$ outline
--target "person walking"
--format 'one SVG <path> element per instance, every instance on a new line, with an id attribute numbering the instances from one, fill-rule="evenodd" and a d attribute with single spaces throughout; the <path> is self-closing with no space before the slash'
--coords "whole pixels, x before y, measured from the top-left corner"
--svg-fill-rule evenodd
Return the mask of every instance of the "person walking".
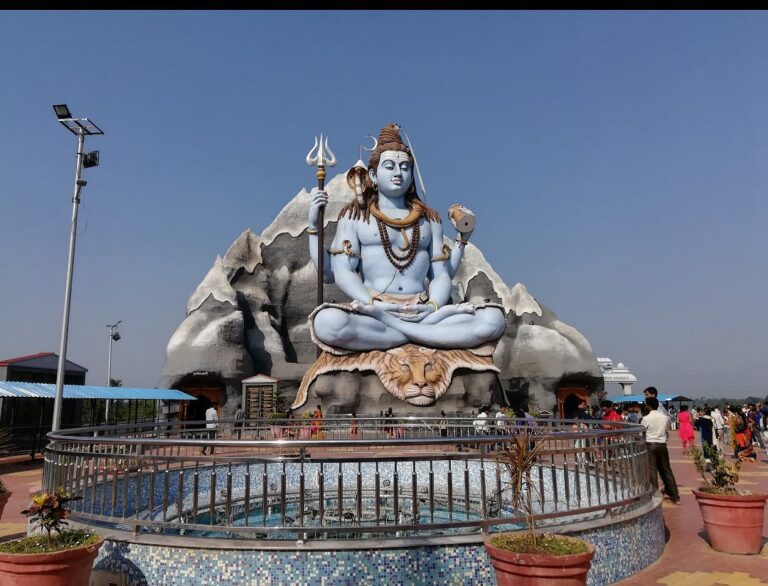
<path id="1" fill-rule="evenodd" d="M 489 427 L 488 414 L 489 408 L 484 405 L 481 406 L 477 415 L 473 422 L 473 426 L 475 435 L 487 435 L 489 431 Z M 483 444 L 478 442 L 475 449 L 482 450 Z"/>
<path id="2" fill-rule="evenodd" d="M 473 423 L 474 428 L 477 435 L 486 435 L 488 428 L 488 408 L 482 405 L 477 416 Z"/>
<path id="3" fill-rule="evenodd" d="M 711 414 L 714 426 L 714 432 L 713 441 L 714 445 L 718 450 L 723 451 L 725 420 L 720 410 L 719 405 L 716 405 L 712 411 Z"/>
<path id="4" fill-rule="evenodd" d="M 576 420 L 572 426 L 573 431 L 582 432 L 586 432 L 589 428 L 586 422 L 589 418 L 588 408 L 585 401 L 581 400 L 577 408 L 574 419 Z M 592 459 L 588 459 L 587 450 L 587 440 L 584 438 L 579 438 L 574 441 L 574 448 L 578 450 L 575 456 L 577 463 L 581 464 L 585 464 Z"/>
<path id="5" fill-rule="evenodd" d="M 242 431 L 244 424 L 245 414 L 242 403 L 238 407 L 235 413 L 235 426 L 237 439 L 240 440 L 242 435 Z"/>
<path id="6" fill-rule="evenodd" d="M 448 437 L 447 416 L 445 411 L 441 409 L 441 418 L 439 421 L 438 425 L 440 437 Z"/>
<path id="7" fill-rule="evenodd" d="M 206 427 L 206 435 L 208 440 L 215 440 L 218 424 L 218 403 L 213 402 L 209 408 L 205 411 Z M 207 445 L 202 448 L 201 453 L 202 455 L 206 455 L 207 450 L 210 449 L 210 455 L 214 454 L 215 449 L 214 445 L 208 446 Z"/>
<path id="8" fill-rule="evenodd" d="M 658 487 L 658 479 L 660 475 L 664 486 L 664 494 L 674 504 L 680 504 L 680 498 L 675 478 L 671 468 L 667 446 L 667 433 L 668 421 L 667 417 L 658 411 L 659 405 L 658 399 L 652 396 L 647 398 L 645 402 L 649 410 L 648 414 L 643 417 L 641 424 L 646 428 L 646 441 L 648 453 L 652 486 Z"/>
<path id="9" fill-rule="evenodd" d="M 316 439 L 320 440 L 324 439 L 323 422 L 323 414 L 321 405 L 317 405 L 315 412 L 313 413 L 312 432 L 312 439 Z"/>
<path id="10" fill-rule="evenodd" d="M 504 435 L 506 431 L 506 423 L 507 416 L 502 406 L 498 405 L 495 416 L 495 424 L 496 428 L 495 433 L 498 435 Z"/>
<path id="11" fill-rule="evenodd" d="M 682 405 L 677 417 L 678 424 L 678 428 L 677 432 L 682 444 L 683 449 L 683 453 L 687 454 L 689 449 L 694 445 L 695 436 L 690 414 L 687 405 Z"/>
<path id="12" fill-rule="evenodd" d="M 711 416 L 711 410 L 709 407 L 705 407 L 701 416 L 697 420 L 697 427 L 700 432 L 701 442 L 703 447 L 710 446 L 708 447 L 713 448 L 714 422 Z"/>
<path id="13" fill-rule="evenodd" d="M 391 406 L 390 406 L 383 416 L 385 420 L 385 424 L 382 429 L 388 438 L 393 436 L 394 429 L 392 425 L 394 421 L 394 414 Z"/>

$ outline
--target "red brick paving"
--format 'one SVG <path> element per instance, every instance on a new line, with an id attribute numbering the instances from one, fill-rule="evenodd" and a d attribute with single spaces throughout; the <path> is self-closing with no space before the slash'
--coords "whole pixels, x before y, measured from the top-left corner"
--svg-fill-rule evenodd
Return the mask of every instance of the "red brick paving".
<path id="1" fill-rule="evenodd" d="M 681 505 L 673 505 L 665 500 L 663 507 L 664 518 L 669 537 L 662 558 L 645 570 L 624 581 L 618 582 L 620 586 L 663 584 L 670 586 L 688 584 L 699 586 L 760 584 L 768 584 L 768 546 L 765 538 L 768 533 L 768 516 L 764 517 L 763 535 L 765 544 L 760 555 L 737 555 L 718 552 L 708 545 L 698 505 L 691 491 L 701 485 L 701 479 L 694 466 L 682 452 L 681 445 L 675 432 L 670 432 L 670 458 L 677 483 L 681 493 Z M 758 462 L 742 464 L 739 488 L 757 492 L 768 492 L 768 461 L 764 450 L 758 449 Z M 741 573 L 735 576 L 713 575 L 711 580 L 705 575 L 693 575 L 694 571 L 708 574 L 719 573 Z M 751 576 L 756 582 L 749 581 L 742 573 Z"/>
<path id="2" fill-rule="evenodd" d="M 0 463 L 0 476 L 7 488 L 12 494 L 4 509 L 0 523 L 0 542 L 20 535 L 26 532 L 27 517 L 21 514 L 22 510 L 26 509 L 29 503 L 30 492 L 39 489 L 41 483 L 43 462 L 41 458 L 37 458 L 33 463 L 28 456 L 3 459 Z"/>

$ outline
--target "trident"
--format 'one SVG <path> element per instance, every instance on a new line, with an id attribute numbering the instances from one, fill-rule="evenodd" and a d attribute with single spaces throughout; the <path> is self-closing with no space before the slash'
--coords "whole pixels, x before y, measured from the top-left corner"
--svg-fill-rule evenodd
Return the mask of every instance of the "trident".
<path id="1" fill-rule="evenodd" d="M 316 176 L 318 183 L 318 187 L 320 191 L 324 191 L 325 179 L 326 175 L 325 166 L 332 167 L 336 165 L 337 159 L 328 144 L 328 139 L 321 134 L 319 141 L 316 136 L 314 145 L 307 155 L 306 160 L 307 165 L 317 167 Z M 321 208 L 319 213 L 318 226 L 318 238 L 317 261 L 318 278 L 317 283 L 317 305 L 320 306 L 323 302 L 324 251 L 324 208 Z"/>

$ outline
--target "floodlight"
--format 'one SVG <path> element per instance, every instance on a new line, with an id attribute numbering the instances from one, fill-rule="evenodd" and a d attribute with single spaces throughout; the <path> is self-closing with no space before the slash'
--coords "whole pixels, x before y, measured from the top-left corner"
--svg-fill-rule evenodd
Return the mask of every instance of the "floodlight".
<path id="1" fill-rule="evenodd" d="M 83 162 L 83 167 L 86 168 L 94 167 L 99 165 L 99 151 L 92 151 L 84 155 Z"/>
<path id="2" fill-rule="evenodd" d="M 71 119 L 72 116 L 66 104 L 61 104 L 57 105 L 53 105 L 53 108 L 56 114 L 58 119 L 62 120 L 63 119 Z"/>

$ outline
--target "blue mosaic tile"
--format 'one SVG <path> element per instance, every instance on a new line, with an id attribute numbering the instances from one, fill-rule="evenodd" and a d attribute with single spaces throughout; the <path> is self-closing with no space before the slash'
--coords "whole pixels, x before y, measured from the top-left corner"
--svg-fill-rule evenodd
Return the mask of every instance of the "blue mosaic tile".
<path id="1" fill-rule="evenodd" d="M 324 552 L 302 551 L 214 550 L 143 545 L 111 541 L 107 541 L 96 561 L 95 568 L 118 573 L 127 577 L 130 586 L 197 586 L 202 584 L 233 585 L 291 585 L 318 584 L 330 586 L 355 585 L 380 582 L 390 585 L 462 585 L 493 584 L 495 580 L 493 569 L 482 544 L 433 546 L 422 546 L 410 548 Z M 649 512 L 634 519 L 573 534 L 588 540 L 595 545 L 596 552 L 588 578 L 588 586 L 604 586 L 630 576 L 651 564 L 661 556 L 664 548 L 664 524 L 660 504 Z"/>

